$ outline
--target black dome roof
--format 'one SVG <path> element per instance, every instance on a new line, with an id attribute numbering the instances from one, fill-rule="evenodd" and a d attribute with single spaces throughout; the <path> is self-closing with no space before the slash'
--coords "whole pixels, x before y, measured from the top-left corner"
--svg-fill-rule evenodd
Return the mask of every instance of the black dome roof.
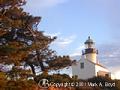
<path id="1" fill-rule="evenodd" d="M 86 44 L 91 44 L 89 43 L 93 44 L 95 42 L 89 37 L 91 36 L 89 36 L 85 43 Z"/>

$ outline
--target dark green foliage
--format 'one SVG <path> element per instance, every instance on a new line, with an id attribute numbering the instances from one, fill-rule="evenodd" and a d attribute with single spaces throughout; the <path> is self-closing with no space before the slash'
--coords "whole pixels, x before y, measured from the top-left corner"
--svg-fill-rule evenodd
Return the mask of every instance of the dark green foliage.
<path id="1" fill-rule="evenodd" d="M 25 69 L 23 70 L 23 68 L 21 69 L 16 68 L 16 69 L 13 67 L 17 67 L 26 66 L 31 68 L 32 73 L 29 73 L 36 75 L 36 67 L 37 69 L 38 70 L 44 72 L 44 71 L 57 70 L 71 65 L 72 63 L 71 59 L 67 56 L 62 56 L 64 57 L 57 56 L 55 51 L 49 48 L 49 45 L 57 38 L 55 37 L 45 36 L 43 32 L 38 30 L 38 28 L 37 27 L 41 19 L 41 17 L 37 16 L 33 16 L 26 12 L 25 12 L 21 6 L 25 5 L 26 1 L 24 0 L 0 0 L 0 63 L 4 65 L 10 65 L 12 66 L 11 71 L 7 72 L 9 76 L 10 75 L 13 75 L 13 78 L 20 77 L 21 77 L 21 73 L 19 73 L 23 71 L 26 70 L 27 73 L 27 70 Z"/>

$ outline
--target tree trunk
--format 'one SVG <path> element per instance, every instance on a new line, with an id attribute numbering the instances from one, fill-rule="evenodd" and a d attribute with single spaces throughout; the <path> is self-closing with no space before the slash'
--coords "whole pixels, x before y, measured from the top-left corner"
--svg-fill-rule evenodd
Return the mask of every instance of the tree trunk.
<path id="1" fill-rule="evenodd" d="M 37 58 L 38 61 L 41 68 L 41 71 L 45 71 L 45 68 L 43 64 L 42 60 L 40 60 L 40 55 L 39 57 L 40 53 L 39 55 L 39 50 L 36 50 Z"/>
<path id="2" fill-rule="evenodd" d="M 32 71 L 33 74 L 36 75 L 35 69 L 33 65 L 28 65 L 31 67 Z"/>

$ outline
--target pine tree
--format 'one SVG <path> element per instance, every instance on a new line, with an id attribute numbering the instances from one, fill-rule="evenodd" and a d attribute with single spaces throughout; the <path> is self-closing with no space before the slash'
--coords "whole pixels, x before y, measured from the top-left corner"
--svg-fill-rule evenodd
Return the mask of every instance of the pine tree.
<path id="1" fill-rule="evenodd" d="M 12 66 L 12 70 L 8 72 L 8 75 L 14 75 L 11 77 L 13 77 L 17 78 L 18 74 L 20 78 L 20 76 L 23 72 L 25 75 L 23 68 L 22 69 L 19 67 L 26 65 L 28 65 L 31 69 L 33 74 L 36 75 L 36 66 L 41 72 L 52 70 L 57 70 L 63 68 L 72 64 L 73 63 L 69 57 L 70 56 L 57 56 L 55 51 L 49 48 L 49 45 L 57 38 L 55 37 L 45 36 L 43 32 L 38 30 L 38 28 L 37 27 L 41 19 L 41 17 L 35 16 L 30 15 L 29 13 L 25 12 L 21 6 L 25 5 L 26 1 L 24 0 L 0 0 L 0 63 L 3 64 L 11 65 Z"/>

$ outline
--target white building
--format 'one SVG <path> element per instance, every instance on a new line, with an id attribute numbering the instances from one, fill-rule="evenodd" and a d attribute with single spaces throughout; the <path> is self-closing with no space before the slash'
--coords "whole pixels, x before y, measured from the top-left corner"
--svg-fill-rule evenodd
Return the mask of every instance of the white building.
<path id="1" fill-rule="evenodd" d="M 110 73 L 107 68 L 100 64 L 97 58 L 98 51 L 95 47 L 95 43 L 93 41 L 89 36 L 87 41 L 86 39 L 86 42 L 84 43 L 86 47 L 85 50 L 82 51 L 82 55 L 80 59 L 76 64 L 72 65 L 72 72 L 73 76 L 76 76 L 80 79 L 86 79 L 91 78 L 97 76 L 110 76 Z"/>

